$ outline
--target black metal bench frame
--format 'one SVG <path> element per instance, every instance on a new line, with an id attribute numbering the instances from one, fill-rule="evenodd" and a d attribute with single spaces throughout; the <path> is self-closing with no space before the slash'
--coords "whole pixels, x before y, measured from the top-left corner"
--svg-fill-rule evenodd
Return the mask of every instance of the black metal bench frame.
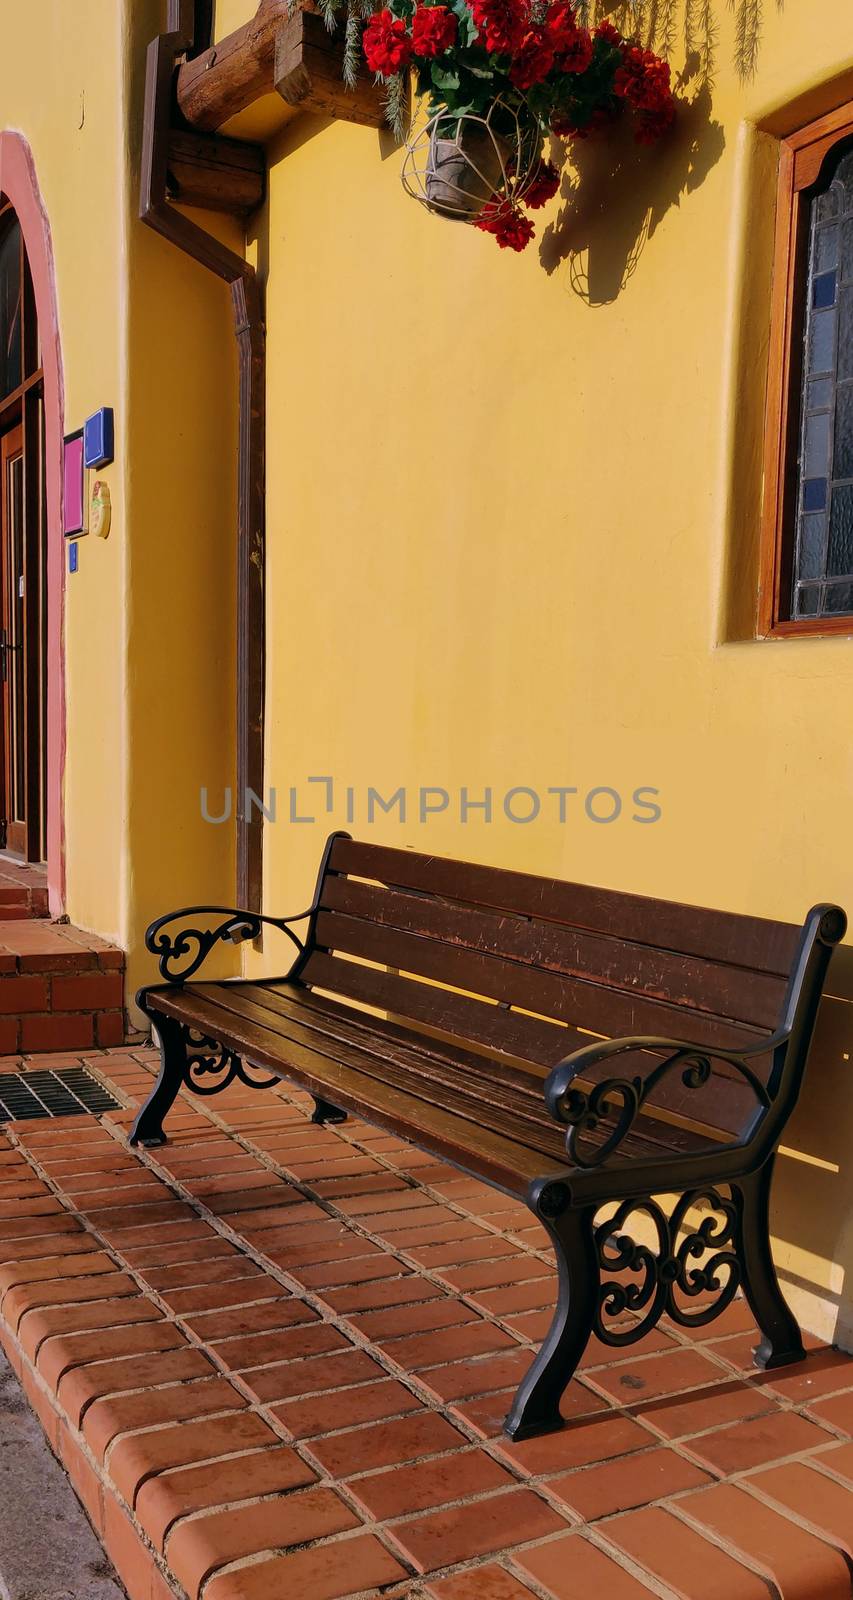
<path id="1" fill-rule="evenodd" d="M 166 1141 L 162 1123 L 182 1086 L 199 1095 L 214 1094 L 236 1079 L 259 1089 L 289 1079 L 314 1094 L 316 1122 L 341 1122 L 350 1111 L 402 1135 L 470 1174 L 524 1199 L 550 1235 L 558 1268 L 558 1300 L 551 1329 L 516 1394 L 504 1431 L 516 1440 L 562 1427 L 560 1400 L 593 1331 L 612 1348 L 634 1344 L 666 1314 L 676 1323 L 691 1328 L 712 1322 L 741 1289 L 762 1333 L 755 1365 L 775 1368 L 804 1358 L 801 1332 L 781 1293 L 770 1252 L 769 1199 L 776 1150 L 799 1093 L 829 960 L 847 928 L 844 912 L 829 903 L 813 907 L 803 926 L 778 1026 L 773 1034 L 741 1050 L 654 1035 L 607 1039 L 572 1051 L 551 1070 L 544 1083 L 545 1106 L 556 1123 L 568 1126 L 564 1162 L 523 1151 L 510 1178 L 492 1153 L 507 1141 L 472 1135 L 470 1155 L 439 1131 L 433 1135 L 366 1103 L 342 1066 L 333 1092 L 283 1050 L 239 1050 L 239 1029 L 208 1034 L 197 1020 L 211 991 L 185 987 L 217 943 L 256 939 L 264 926 L 280 930 L 296 945 L 296 958 L 283 983 L 296 987 L 318 948 L 317 925 L 332 850 L 347 834 L 332 834 L 325 847 L 312 906 L 295 917 L 280 918 L 220 907 L 193 906 L 157 919 L 146 932 L 146 946 L 158 959 L 162 984 L 140 990 L 137 1001 L 160 1039 L 161 1073 L 131 1132 L 130 1143 L 154 1147 Z M 654 1163 L 617 1159 L 661 1082 L 674 1076 L 700 1100 L 717 1062 L 753 1094 L 756 1109 L 739 1137 L 689 1151 L 664 1151 Z M 658 1239 L 656 1251 L 622 1231 L 623 1222 L 640 1208 Z M 650 1071 L 629 1076 L 594 1076 L 628 1052 L 639 1053 Z M 370 1016 L 353 1009 L 352 1028 L 356 1044 Z M 596 1224 L 596 1211 L 615 1202 L 616 1214 Z M 687 1219 L 696 1206 L 708 1212 L 696 1226 Z M 638 1318 L 627 1327 L 612 1322 L 626 1311 Z M 763 1077 L 753 1066 L 761 1056 L 771 1061 Z M 665 1194 L 679 1197 L 670 1212 L 659 1201 Z M 292 927 L 307 921 L 304 940 Z"/>

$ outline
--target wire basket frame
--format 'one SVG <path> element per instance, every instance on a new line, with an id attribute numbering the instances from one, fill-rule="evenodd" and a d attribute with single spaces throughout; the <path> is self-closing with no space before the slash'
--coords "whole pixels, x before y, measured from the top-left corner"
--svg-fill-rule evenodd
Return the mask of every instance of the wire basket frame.
<path id="1" fill-rule="evenodd" d="M 494 100 L 485 114 L 465 113 L 457 116 L 444 109 L 434 114 L 411 135 L 406 148 L 400 179 L 406 192 L 434 214 L 473 225 L 487 205 L 518 204 L 533 180 L 540 164 L 542 133 L 537 123 L 500 97 Z"/>

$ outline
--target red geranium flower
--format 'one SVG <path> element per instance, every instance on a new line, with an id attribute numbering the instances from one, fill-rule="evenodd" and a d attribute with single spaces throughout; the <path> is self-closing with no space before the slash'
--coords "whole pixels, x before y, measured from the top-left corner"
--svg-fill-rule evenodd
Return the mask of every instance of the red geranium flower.
<path id="1" fill-rule="evenodd" d="M 538 27 L 530 30 L 526 35 L 510 69 L 509 76 L 512 83 L 521 90 L 526 90 L 541 82 L 546 78 L 554 63 L 554 49 L 543 29 Z"/>
<path id="2" fill-rule="evenodd" d="M 395 18 L 388 8 L 371 16 L 364 32 L 363 41 L 364 54 L 369 68 L 385 77 L 391 77 L 407 65 L 412 55 L 412 42 L 407 32 L 405 23 Z"/>
<path id="3" fill-rule="evenodd" d="M 534 178 L 522 196 L 526 207 L 530 209 L 539 209 L 557 193 L 560 185 L 560 174 L 557 168 L 550 162 L 541 162 Z"/>
<path id="4" fill-rule="evenodd" d="M 574 7 L 566 0 L 553 0 L 547 7 L 545 26 L 556 52 L 571 46 L 579 30 Z"/>
<path id="5" fill-rule="evenodd" d="M 564 0 L 552 0 L 546 14 L 545 30 L 553 46 L 559 68 L 565 72 L 583 73 L 590 64 L 593 56 L 593 42 L 588 30 L 578 25 L 573 7 Z"/>
<path id="6" fill-rule="evenodd" d="M 669 64 L 651 52 L 635 46 L 625 50 L 622 64 L 617 70 L 614 81 L 614 91 L 637 110 L 660 113 L 672 105 L 672 96 Z"/>
<path id="7" fill-rule="evenodd" d="M 530 9 L 529 0 L 470 0 L 470 7 L 476 24 L 485 41 L 486 47 L 489 51 L 514 54 L 521 46 L 529 25 Z"/>
<path id="8" fill-rule="evenodd" d="M 527 218 L 508 200 L 488 202 L 475 225 L 482 230 L 492 234 L 501 248 L 510 248 L 518 252 L 522 251 L 534 236 L 535 230 L 533 223 Z"/>
<path id="9" fill-rule="evenodd" d="M 591 63 L 593 56 L 593 45 L 591 37 L 588 31 L 584 29 L 579 29 L 574 43 L 566 49 L 562 50 L 559 55 L 559 66 L 563 72 L 572 73 L 584 73 Z"/>
<path id="10" fill-rule="evenodd" d="M 455 42 L 457 35 L 457 18 L 443 5 L 419 6 L 415 12 L 412 23 L 412 42 L 414 53 L 420 57 L 433 58 L 445 53 Z"/>
<path id="11" fill-rule="evenodd" d="M 595 28 L 595 36 L 616 47 L 622 46 L 623 41 L 623 37 L 619 30 L 609 19 L 605 19 Z"/>

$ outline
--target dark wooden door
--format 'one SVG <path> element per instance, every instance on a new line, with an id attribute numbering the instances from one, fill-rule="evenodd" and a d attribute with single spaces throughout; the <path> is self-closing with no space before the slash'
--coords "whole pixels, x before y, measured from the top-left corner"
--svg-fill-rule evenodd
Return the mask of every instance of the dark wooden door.
<path id="1" fill-rule="evenodd" d="M 26 586 L 23 429 L 19 426 L 8 431 L 0 441 L 0 708 L 2 712 L 2 783 L 0 787 L 0 847 L 27 858 L 27 804 L 28 768 L 37 752 L 28 751 L 27 724 L 27 684 L 38 681 L 38 662 L 28 663 L 25 596 Z"/>
<path id="2" fill-rule="evenodd" d="M 34 293 L 22 232 L 13 209 L 0 198 L 0 847 L 29 861 L 43 860 L 46 834 L 47 620 L 46 528 L 43 377 Z"/>

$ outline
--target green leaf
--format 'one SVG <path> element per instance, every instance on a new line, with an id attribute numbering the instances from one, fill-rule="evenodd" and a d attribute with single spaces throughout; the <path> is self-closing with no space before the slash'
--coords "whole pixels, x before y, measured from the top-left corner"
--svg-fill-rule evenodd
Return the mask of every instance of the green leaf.
<path id="1" fill-rule="evenodd" d="M 431 79 L 434 89 L 444 95 L 455 93 L 460 87 L 460 74 L 457 69 L 443 67 L 434 61 L 431 68 Z"/>
<path id="2" fill-rule="evenodd" d="M 472 14 L 465 0 L 451 0 L 450 9 L 456 15 L 458 22 L 458 36 L 459 46 L 464 49 L 474 44 L 478 36 L 478 30 Z"/>

